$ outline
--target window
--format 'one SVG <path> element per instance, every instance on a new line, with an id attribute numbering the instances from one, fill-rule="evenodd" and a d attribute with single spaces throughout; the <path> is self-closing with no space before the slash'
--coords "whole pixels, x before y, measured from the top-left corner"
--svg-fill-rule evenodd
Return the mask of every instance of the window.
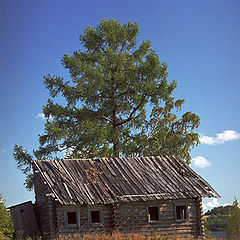
<path id="1" fill-rule="evenodd" d="M 180 206 L 176 206 L 176 219 L 179 220 L 183 220 L 187 218 L 186 213 L 186 206 L 184 205 Z"/>
<path id="2" fill-rule="evenodd" d="M 158 207 L 148 207 L 148 217 L 149 221 L 159 221 L 159 211 Z"/>
<path id="3" fill-rule="evenodd" d="M 77 216 L 76 212 L 67 212 L 67 224 L 77 224 Z"/>
<path id="4" fill-rule="evenodd" d="M 65 207 L 63 208 L 64 210 L 64 223 L 66 228 L 79 228 L 80 226 L 80 209 L 79 209 L 76 207 Z"/>
<path id="5" fill-rule="evenodd" d="M 89 206 L 88 209 L 88 224 L 91 225 L 99 225 L 103 224 L 104 217 L 103 216 L 103 207 L 101 206 Z"/>
<path id="6" fill-rule="evenodd" d="M 175 212 L 175 220 L 180 221 L 184 221 L 188 219 L 188 207 L 189 203 L 187 202 L 178 202 L 174 204 Z"/>
<path id="7" fill-rule="evenodd" d="M 100 223 L 100 212 L 98 211 L 91 211 L 91 223 Z"/>

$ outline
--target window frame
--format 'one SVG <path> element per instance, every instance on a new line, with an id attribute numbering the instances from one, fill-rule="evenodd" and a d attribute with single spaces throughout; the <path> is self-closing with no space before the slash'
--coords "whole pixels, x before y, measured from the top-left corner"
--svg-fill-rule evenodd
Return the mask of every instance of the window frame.
<path id="1" fill-rule="evenodd" d="M 148 206 L 147 207 L 147 213 L 148 221 L 149 223 L 153 223 L 160 222 L 161 218 L 160 220 L 160 209 L 158 205 L 150 205 Z M 158 212 L 158 220 L 151 220 L 150 217 L 149 208 L 157 208 Z"/>
<path id="2" fill-rule="evenodd" d="M 80 209 L 72 207 L 64 207 L 64 224 L 66 228 L 80 228 Z M 76 223 L 72 224 L 69 224 L 68 221 L 68 212 L 75 212 L 76 214 Z"/>
<path id="3" fill-rule="evenodd" d="M 101 206 L 92 206 L 90 207 L 89 205 L 88 210 L 88 222 L 90 226 L 99 226 L 103 225 L 104 221 L 104 215 L 103 210 Z M 92 220 L 91 212 L 93 211 L 98 211 L 99 213 L 100 222 L 93 223 Z"/>
<path id="4" fill-rule="evenodd" d="M 175 221 L 178 222 L 182 222 L 189 221 L 189 201 L 179 200 L 181 201 L 175 201 L 174 203 L 174 207 Z M 177 207 L 184 207 L 185 211 L 185 218 L 179 219 L 177 219 Z"/>

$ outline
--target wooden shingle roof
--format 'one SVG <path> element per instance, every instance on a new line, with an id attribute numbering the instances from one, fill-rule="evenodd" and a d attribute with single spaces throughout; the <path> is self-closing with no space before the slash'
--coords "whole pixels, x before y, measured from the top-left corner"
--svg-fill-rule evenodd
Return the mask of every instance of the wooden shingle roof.
<path id="1" fill-rule="evenodd" d="M 39 160 L 33 162 L 35 171 L 39 172 L 47 184 L 57 200 L 64 205 L 72 205 L 81 204 L 79 205 L 107 204 L 121 202 L 143 201 L 163 199 L 177 199 L 201 197 L 220 197 L 218 193 L 200 176 L 179 158 L 166 156 L 156 157 L 111 158 L 87 159 L 57 160 Z"/>

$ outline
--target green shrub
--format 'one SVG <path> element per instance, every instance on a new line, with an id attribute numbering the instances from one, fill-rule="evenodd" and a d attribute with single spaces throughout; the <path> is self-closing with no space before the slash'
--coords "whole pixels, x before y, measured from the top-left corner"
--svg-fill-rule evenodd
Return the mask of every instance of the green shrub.
<path id="1" fill-rule="evenodd" d="M 6 209 L 4 202 L 1 196 L 0 197 L 0 235 L 0 239 L 3 240 L 14 237 L 13 236 L 13 231 L 14 233 L 13 226 L 10 212 Z M 3 236 L 7 237 L 9 238 L 3 238 Z"/>
<path id="2" fill-rule="evenodd" d="M 0 239 L 3 240 L 10 240 L 10 238 L 6 236 L 6 235 L 1 232 L 0 233 Z"/>

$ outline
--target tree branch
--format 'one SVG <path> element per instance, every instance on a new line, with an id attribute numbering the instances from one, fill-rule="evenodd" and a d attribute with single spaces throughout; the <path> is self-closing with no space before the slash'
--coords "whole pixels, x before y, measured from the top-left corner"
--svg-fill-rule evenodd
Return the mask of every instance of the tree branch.
<path id="1" fill-rule="evenodd" d="M 110 122 L 111 124 L 113 121 L 105 116 L 102 116 L 103 119 Z"/>
<path id="2" fill-rule="evenodd" d="M 139 105 L 133 109 L 134 110 L 130 113 L 129 117 L 121 122 L 120 122 L 116 125 L 119 126 L 125 124 L 127 122 L 131 121 L 134 114 L 142 105 L 144 102 L 146 98 L 146 95 L 144 95 L 144 96 L 141 100 Z"/>
<path id="3" fill-rule="evenodd" d="M 122 95 L 132 94 L 136 92 L 132 90 L 128 90 L 126 91 L 121 93 L 115 96 L 117 97 L 124 96 Z"/>

